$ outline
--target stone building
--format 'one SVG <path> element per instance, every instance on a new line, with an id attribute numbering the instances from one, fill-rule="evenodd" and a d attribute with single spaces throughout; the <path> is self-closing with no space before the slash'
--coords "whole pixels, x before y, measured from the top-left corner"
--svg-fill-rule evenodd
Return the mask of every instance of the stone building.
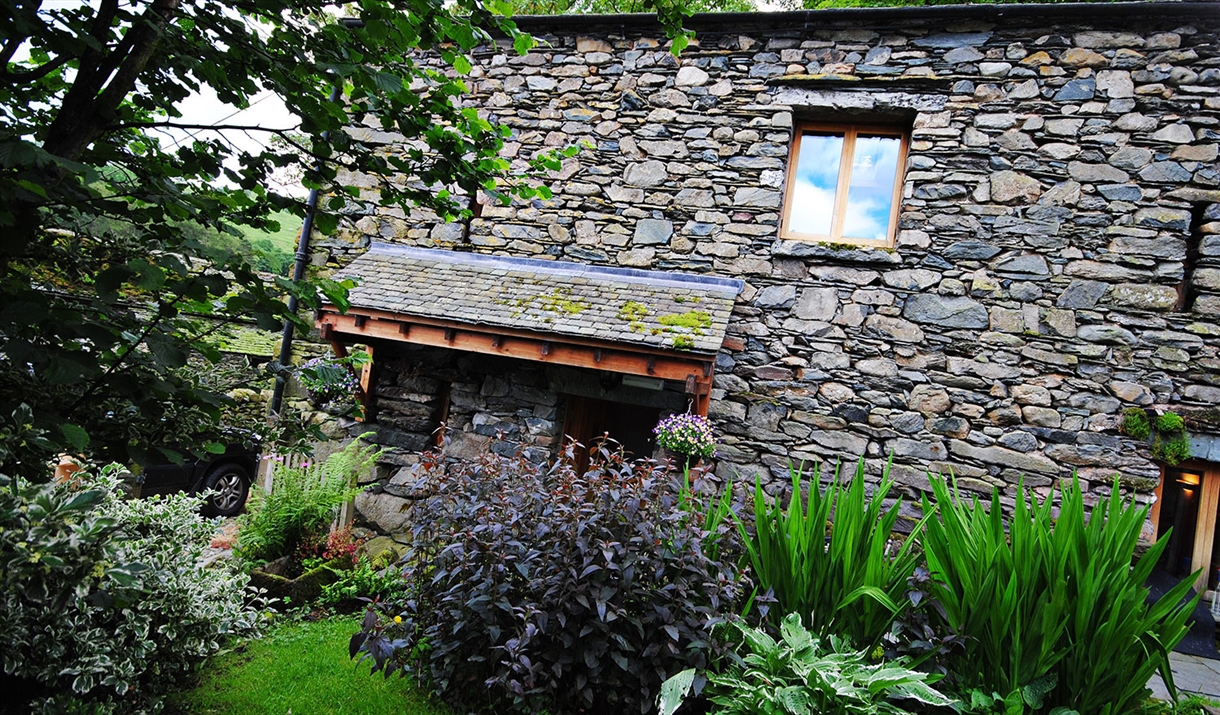
<path id="1" fill-rule="evenodd" d="M 714 470 L 720 475 L 785 476 L 789 461 L 867 460 L 873 474 L 892 456 L 896 479 L 918 489 L 929 471 L 955 474 L 965 488 L 1012 493 L 1018 480 L 1042 489 L 1076 471 L 1096 498 L 1121 474 L 1124 486 L 1161 506 L 1149 528 L 1179 524 L 1174 561 L 1217 570 L 1220 428 L 1220 4 L 1197 2 L 904 8 L 699 16 L 690 20 L 698 39 L 676 59 L 653 19 L 646 16 L 525 18 L 519 25 L 545 42 L 525 56 L 491 45 L 475 53 L 468 102 L 513 131 L 504 153 L 519 163 L 545 149 L 585 144 L 550 180 L 555 198 L 503 207 L 482 198 L 477 217 L 458 225 L 370 206 L 327 243 L 328 261 L 362 280 L 347 316 L 325 310 L 318 321 L 329 340 L 372 344 L 376 368 L 367 375 L 373 427 L 400 465 L 431 443 L 442 421 L 458 455 L 528 445 L 552 452 L 566 432 L 583 440 L 606 429 L 637 453 L 650 452 L 648 428 L 666 411 L 706 410 L 722 439 Z M 1185 416 L 1195 459 L 1171 467 L 1151 443 L 1119 431 L 1129 408 Z M 370 519 L 394 530 L 398 482 L 392 478 L 361 503 Z M 396 151 L 394 138 L 368 131 L 366 137 Z"/>

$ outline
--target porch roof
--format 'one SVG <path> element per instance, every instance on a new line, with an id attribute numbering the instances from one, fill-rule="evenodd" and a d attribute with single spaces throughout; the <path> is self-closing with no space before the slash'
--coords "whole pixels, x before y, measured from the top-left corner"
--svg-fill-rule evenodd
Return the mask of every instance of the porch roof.
<path id="1" fill-rule="evenodd" d="M 497 256 L 377 243 L 336 275 L 359 281 L 348 297 L 354 313 L 363 310 L 451 323 L 571 338 L 655 350 L 714 355 L 721 347 L 734 301 L 743 286 L 742 280 L 696 275 L 603 267 L 567 262 Z"/>

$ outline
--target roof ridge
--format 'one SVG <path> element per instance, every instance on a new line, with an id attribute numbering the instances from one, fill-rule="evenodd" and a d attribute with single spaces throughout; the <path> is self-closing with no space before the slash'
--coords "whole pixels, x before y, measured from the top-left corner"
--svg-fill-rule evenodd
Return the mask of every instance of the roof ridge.
<path id="1" fill-rule="evenodd" d="M 744 280 L 716 276 L 604 266 L 567 261 L 539 259 L 407 246 L 385 242 L 372 242 L 367 254 L 395 255 L 444 263 L 456 263 L 496 265 L 509 269 L 529 270 L 554 275 L 561 275 L 608 279 L 617 279 L 622 283 L 676 287 L 697 287 L 710 292 L 714 291 L 736 296 L 744 286 Z"/>

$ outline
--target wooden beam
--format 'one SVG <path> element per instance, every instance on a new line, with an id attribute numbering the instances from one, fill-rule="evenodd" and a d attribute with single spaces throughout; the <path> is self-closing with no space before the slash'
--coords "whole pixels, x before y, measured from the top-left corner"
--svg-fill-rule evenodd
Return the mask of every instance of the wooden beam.
<path id="1" fill-rule="evenodd" d="M 555 335 L 531 336 L 504 333 L 481 326 L 438 325 L 422 323 L 412 316 L 409 335 L 402 335 L 399 321 L 387 319 L 368 320 L 358 328 L 352 315 L 324 312 L 318 327 L 328 326 L 333 339 L 364 343 L 377 338 L 399 342 L 510 357 L 527 360 L 683 381 L 691 374 L 706 375 L 712 357 L 692 355 L 640 352 L 621 346 L 588 345 L 583 342 L 574 343 Z M 710 381 L 710 376 L 699 381 Z"/>
<path id="2" fill-rule="evenodd" d="M 358 421 L 369 422 L 373 420 L 373 411 L 375 407 L 374 393 L 376 386 L 376 374 L 378 365 L 375 359 L 375 348 L 372 344 L 365 347 L 370 359 L 363 365 L 359 379 L 360 391 L 359 396 L 362 409 L 362 416 L 358 417 Z"/>
<path id="3" fill-rule="evenodd" d="M 1207 590 L 1210 578 L 1211 562 L 1218 511 L 1220 511 L 1220 466 L 1200 462 L 1201 481 L 1200 487 L 1200 498 L 1196 523 L 1191 569 L 1201 571 L 1194 585 L 1195 589 L 1200 592 Z"/>
<path id="4" fill-rule="evenodd" d="M 555 341 L 560 340 L 566 344 L 626 350 L 637 353 L 667 356 L 674 354 L 675 350 L 655 346 L 640 344 L 627 344 L 548 332 L 539 332 L 519 329 L 480 325 L 435 318 L 397 313 L 381 310 L 357 307 L 351 307 L 344 315 L 350 317 L 358 315 L 366 316 L 374 321 L 387 321 L 396 325 L 403 324 L 449 327 L 512 337 L 537 338 Z M 320 312 L 321 317 L 316 322 L 320 326 L 326 315 L 342 315 L 334 305 L 324 305 Z M 688 352 L 691 358 L 697 360 L 715 360 L 715 354 Z"/>

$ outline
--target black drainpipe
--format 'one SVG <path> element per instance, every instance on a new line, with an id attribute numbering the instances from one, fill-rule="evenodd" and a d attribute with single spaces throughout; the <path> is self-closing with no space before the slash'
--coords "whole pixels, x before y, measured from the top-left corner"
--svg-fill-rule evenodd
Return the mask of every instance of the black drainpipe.
<path id="1" fill-rule="evenodd" d="M 297 283 L 302 280 L 309 257 L 309 242 L 320 197 L 318 189 L 311 189 L 307 201 L 307 208 L 300 234 L 295 259 L 292 280 Z M 294 323 L 285 318 L 279 356 L 280 368 L 276 376 L 276 380 L 269 408 L 270 416 L 277 417 L 281 409 L 287 378 L 287 370 L 291 356 L 291 347 L 294 334 Z M 298 298 L 294 295 L 289 295 L 287 307 L 290 314 L 296 314 L 298 307 Z M 332 103 L 337 102 L 341 95 L 341 87 L 337 85 L 333 89 L 329 98 Z M 315 166 L 319 174 L 323 168 L 323 163 L 320 158 Z M 324 132 L 322 136 L 323 140 L 328 138 L 329 132 Z"/>

